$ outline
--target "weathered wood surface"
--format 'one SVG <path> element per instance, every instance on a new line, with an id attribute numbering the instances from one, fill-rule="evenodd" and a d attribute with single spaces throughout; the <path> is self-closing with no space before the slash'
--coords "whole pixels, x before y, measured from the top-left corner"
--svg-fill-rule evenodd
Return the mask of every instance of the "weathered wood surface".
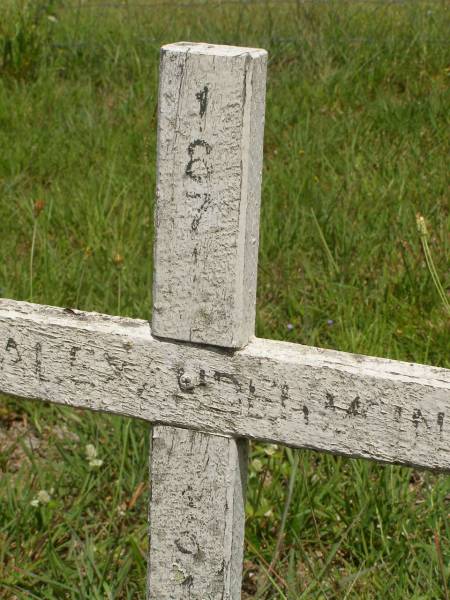
<path id="1" fill-rule="evenodd" d="M 203 44 L 178 43 L 163 47 L 161 53 L 158 129 L 157 188 L 155 260 L 156 267 L 153 288 L 154 308 L 152 318 L 152 328 L 156 336 L 229 347 L 242 347 L 254 332 L 260 196 L 267 54 L 265 50 Z"/>
<path id="2" fill-rule="evenodd" d="M 149 600 L 188 598 L 192 600 L 236 600 L 240 598 L 245 518 L 245 495 L 247 464 L 247 442 L 169 427 L 154 426 L 151 459 L 151 492 L 150 513 L 151 541 L 149 559 Z"/>
<path id="3" fill-rule="evenodd" d="M 160 67 L 155 261 L 152 324 L 159 337 L 231 347 L 244 346 L 254 332 L 254 326 L 265 90 L 266 51 L 202 44 L 181 43 L 162 47 Z M 171 427 L 153 427 L 151 462 L 152 495 L 150 513 L 149 599 L 240 600 L 243 548 L 245 524 L 244 497 L 248 442 Z M 178 383 L 181 390 L 191 394 L 190 373 L 180 373 Z"/>
<path id="4" fill-rule="evenodd" d="M 243 350 L 236 351 L 158 340 L 152 337 L 149 322 L 87 313 L 78 313 L 9 300 L 0 300 L 0 392 L 136 417 L 149 421 L 233 436 L 259 439 L 264 441 L 434 469 L 450 470 L 450 370 L 303 346 L 282 342 L 255 339 Z"/>

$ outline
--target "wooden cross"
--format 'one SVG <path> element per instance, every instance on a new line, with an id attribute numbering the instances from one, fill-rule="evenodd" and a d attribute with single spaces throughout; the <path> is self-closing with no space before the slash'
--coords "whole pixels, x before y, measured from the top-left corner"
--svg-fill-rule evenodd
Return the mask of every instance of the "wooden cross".
<path id="1" fill-rule="evenodd" d="M 155 263 L 152 330 L 148 322 L 6 300 L 0 300 L 0 392 L 143 419 L 152 423 L 150 529 L 151 545 L 148 574 L 149 600 L 236 600 L 240 598 L 244 528 L 244 507 L 248 445 L 250 439 L 442 471 L 450 471 L 450 370 L 254 338 L 254 325 L 267 53 L 263 50 L 202 44 L 179 43 L 162 47 L 160 72 Z"/>

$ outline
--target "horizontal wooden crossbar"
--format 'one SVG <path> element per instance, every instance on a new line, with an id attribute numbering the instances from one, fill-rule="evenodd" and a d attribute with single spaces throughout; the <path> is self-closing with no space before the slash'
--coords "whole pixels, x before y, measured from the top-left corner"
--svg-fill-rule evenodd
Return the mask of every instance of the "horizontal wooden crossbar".
<path id="1" fill-rule="evenodd" d="M 450 471 L 450 370 L 254 338 L 244 349 L 235 351 L 153 338 L 148 321 L 130 319 L 49 307 L 9 300 L 0 300 L 0 391 L 21 397 L 42 399 L 67 405 L 143 419 L 150 422 L 199 430 L 215 434 L 249 438 L 264 441 L 437 470 Z"/>

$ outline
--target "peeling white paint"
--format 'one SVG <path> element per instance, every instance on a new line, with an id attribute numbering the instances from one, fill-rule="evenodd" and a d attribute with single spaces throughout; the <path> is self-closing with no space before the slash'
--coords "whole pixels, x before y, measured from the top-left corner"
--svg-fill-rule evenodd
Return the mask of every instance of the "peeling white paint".
<path id="1" fill-rule="evenodd" d="M 0 299 L 0 391 L 27 398 L 35 398 L 139 418 L 152 422 L 225 435 L 250 438 L 302 448 L 311 448 L 340 454 L 445 471 L 450 471 L 450 370 L 446 369 L 255 338 L 243 349 L 237 351 L 152 338 L 148 322 L 91 313 L 70 314 L 61 309 Z M 183 372 L 196 373 L 195 388 L 188 390 L 180 388 L 179 378 Z"/>
<path id="2" fill-rule="evenodd" d="M 161 51 L 158 126 L 157 190 L 155 261 L 153 292 L 154 303 L 152 327 L 156 336 L 231 347 L 242 347 L 254 332 L 257 262 L 267 53 L 263 50 L 183 43 L 164 46 Z"/>

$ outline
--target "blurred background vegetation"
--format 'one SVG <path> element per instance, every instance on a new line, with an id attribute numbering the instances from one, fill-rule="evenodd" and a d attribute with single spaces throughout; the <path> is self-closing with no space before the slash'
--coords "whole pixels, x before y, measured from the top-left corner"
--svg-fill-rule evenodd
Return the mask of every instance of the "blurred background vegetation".
<path id="1" fill-rule="evenodd" d="M 161 44 L 182 40 L 264 47 L 270 51 L 262 203 L 257 322 L 258 336 L 449 367 L 449 297 L 450 5 L 443 1 L 333 0 L 169 2 L 148 1 L 2 0 L 0 7 L 0 296 L 150 319 L 158 63 Z M 253 443 L 248 490 L 244 597 L 267 599 L 448 599 L 450 486 L 448 478 L 414 470 Z M 142 423 L 0 396 L 0 599 L 144 599 L 147 546 L 148 427 Z"/>

